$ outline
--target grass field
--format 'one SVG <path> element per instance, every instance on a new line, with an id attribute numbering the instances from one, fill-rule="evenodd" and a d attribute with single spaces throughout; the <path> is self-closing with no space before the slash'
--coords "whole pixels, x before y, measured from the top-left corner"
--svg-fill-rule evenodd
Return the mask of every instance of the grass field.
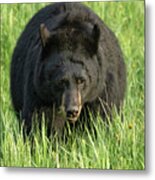
<path id="1" fill-rule="evenodd" d="M 33 147 L 31 138 L 27 138 L 25 143 L 12 107 L 9 89 L 9 73 L 11 56 L 17 40 L 24 27 L 30 18 L 41 8 L 46 4 L 5 4 L 1 5 L 0 29 L 1 27 L 0 36 L 0 89 L 1 87 L 0 96 L 0 166 L 31 167 L 42 167 L 65 168 L 86 168 L 109 169 L 134 169 L 143 170 L 145 167 L 145 150 L 144 133 L 145 129 L 144 116 L 144 1 L 132 1 L 130 2 L 89 2 L 85 3 L 96 12 L 115 33 L 119 40 L 123 51 L 127 68 L 127 90 L 123 108 L 124 120 L 122 124 L 120 116 L 114 113 L 114 121 L 110 124 L 108 129 L 99 117 L 95 122 L 91 119 L 90 124 L 93 128 L 89 130 L 86 126 L 82 132 L 80 129 L 75 129 L 69 136 L 67 142 L 59 141 L 56 137 L 53 142 L 46 137 L 46 133 L 44 125 L 43 126 L 41 136 L 37 131 L 33 136 Z M 94 129 L 96 129 L 97 135 L 94 135 Z"/>

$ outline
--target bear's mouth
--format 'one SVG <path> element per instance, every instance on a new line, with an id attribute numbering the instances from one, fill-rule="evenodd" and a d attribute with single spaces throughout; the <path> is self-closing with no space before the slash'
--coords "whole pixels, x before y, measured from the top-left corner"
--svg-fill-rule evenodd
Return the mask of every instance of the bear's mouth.
<path id="1" fill-rule="evenodd" d="M 67 115 L 66 113 L 66 117 L 69 122 L 74 124 L 78 119 L 80 115 L 82 106 L 80 105 L 78 108 L 78 112 L 74 114 L 74 113 L 68 116 Z M 75 114 L 76 114 L 76 115 L 75 116 Z"/>
<path id="2" fill-rule="evenodd" d="M 69 123 L 73 124 L 77 121 L 78 117 L 70 118 L 72 117 L 67 117 L 67 119 L 69 122 Z"/>
<path id="3" fill-rule="evenodd" d="M 68 123 L 74 124 L 78 119 L 80 112 L 75 116 L 67 116 L 67 114 L 63 111 L 58 111 L 57 113 L 57 117 L 59 117 L 60 118 L 61 116 L 61 120 L 62 119 L 66 120 L 65 119 L 68 121 L 70 122 Z"/>

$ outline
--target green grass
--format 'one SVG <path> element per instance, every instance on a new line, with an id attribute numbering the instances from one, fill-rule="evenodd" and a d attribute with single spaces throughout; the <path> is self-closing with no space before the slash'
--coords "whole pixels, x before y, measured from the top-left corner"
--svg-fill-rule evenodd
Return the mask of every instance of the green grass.
<path id="1" fill-rule="evenodd" d="M 110 124 L 108 130 L 107 128 L 102 120 L 98 117 L 96 121 L 91 120 L 90 124 L 92 128 L 90 130 L 85 126 L 84 130 L 76 129 L 68 135 L 68 142 L 59 141 L 56 137 L 52 142 L 47 138 L 45 128 L 43 123 L 41 136 L 37 131 L 33 134 L 33 142 L 31 138 L 27 138 L 25 143 L 12 107 L 9 89 L 9 73 L 11 56 L 17 40 L 24 27 L 33 14 L 41 8 L 46 4 L 5 4 L 1 5 L 0 29 L 1 27 L 0 36 L 0 86 L 1 90 L 0 99 L 0 166 L 33 167 L 73 168 L 90 168 L 113 169 L 137 169 L 141 170 L 145 168 L 144 155 L 145 146 L 144 141 L 144 131 L 145 127 L 144 120 L 144 1 L 133 1 L 129 2 L 92 2 L 85 3 L 96 12 L 115 33 L 119 40 L 123 51 L 127 68 L 127 90 L 123 108 L 124 120 L 122 124 L 120 116 L 114 113 L 114 121 Z M 96 131 L 97 135 L 94 135 L 94 128 Z"/>

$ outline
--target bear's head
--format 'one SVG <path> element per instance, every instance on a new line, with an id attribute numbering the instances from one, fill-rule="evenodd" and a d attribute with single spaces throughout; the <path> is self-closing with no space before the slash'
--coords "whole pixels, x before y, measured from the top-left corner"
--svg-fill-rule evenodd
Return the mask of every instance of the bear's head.
<path id="1" fill-rule="evenodd" d="M 37 68 L 37 81 L 35 77 L 36 90 L 41 99 L 49 106 L 55 105 L 56 113 L 57 116 L 62 116 L 66 119 L 73 123 L 77 120 L 80 115 L 82 107 L 85 102 L 93 100 L 95 95 L 92 94 L 93 89 L 96 88 L 96 84 L 98 79 L 97 58 L 93 55 L 96 53 L 99 36 L 99 31 L 96 25 L 94 25 L 89 33 L 79 28 L 69 27 L 64 27 L 51 32 L 48 29 L 43 23 L 40 29 L 41 38 L 42 42 L 42 56 Z"/>

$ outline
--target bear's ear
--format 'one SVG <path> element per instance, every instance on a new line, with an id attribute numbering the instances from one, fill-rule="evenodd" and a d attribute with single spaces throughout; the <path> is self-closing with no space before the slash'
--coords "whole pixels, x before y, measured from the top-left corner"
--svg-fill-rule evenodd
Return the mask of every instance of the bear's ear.
<path id="1" fill-rule="evenodd" d="M 43 47 L 45 47 L 46 44 L 51 35 L 50 31 L 49 31 L 45 25 L 46 24 L 41 24 L 40 27 L 40 33 Z"/>
<path id="2" fill-rule="evenodd" d="M 98 48 L 99 41 L 100 35 L 100 30 L 98 26 L 98 25 L 95 24 L 92 31 L 92 35 L 94 46 L 94 51 L 97 52 Z"/>

